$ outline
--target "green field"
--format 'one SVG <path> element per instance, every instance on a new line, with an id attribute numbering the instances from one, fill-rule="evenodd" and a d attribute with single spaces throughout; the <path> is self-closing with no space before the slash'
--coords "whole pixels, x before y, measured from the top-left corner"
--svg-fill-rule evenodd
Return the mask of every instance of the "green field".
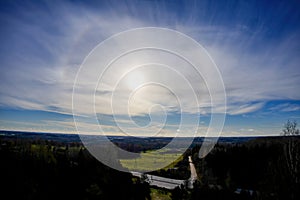
<path id="1" fill-rule="evenodd" d="M 150 188 L 150 195 L 152 200 L 171 200 L 171 192 L 164 190 L 156 188 Z"/>
<path id="2" fill-rule="evenodd" d="M 121 159 L 120 162 L 122 166 L 132 171 L 152 171 L 167 167 L 170 168 L 174 167 L 175 164 L 182 159 L 182 156 L 180 152 L 170 152 L 166 149 L 159 149 L 161 150 L 153 151 L 149 151 L 140 153 L 140 157 L 139 157 L 135 159 Z"/>

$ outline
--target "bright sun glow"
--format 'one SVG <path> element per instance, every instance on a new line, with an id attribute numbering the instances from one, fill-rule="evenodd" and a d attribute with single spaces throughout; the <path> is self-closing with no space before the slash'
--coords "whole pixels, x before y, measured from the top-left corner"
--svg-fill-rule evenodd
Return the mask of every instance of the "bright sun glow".
<path id="1" fill-rule="evenodd" d="M 143 84 L 145 79 L 144 80 L 144 75 L 142 73 L 135 71 L 131 71 L 126 77 L 126 82 L 129 89 L 134 90 L 138 87 L 142 85 L 140 84 Z"/>

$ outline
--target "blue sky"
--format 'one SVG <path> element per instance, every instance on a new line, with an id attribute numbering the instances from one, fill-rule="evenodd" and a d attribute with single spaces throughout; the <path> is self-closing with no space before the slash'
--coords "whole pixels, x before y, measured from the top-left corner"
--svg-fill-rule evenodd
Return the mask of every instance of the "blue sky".
<path id="1" fill-rule="evenodd" d="M 300 55 L 300 3 L 296 1 L 170 1 L 146 1 L 139 1 L 4 1 L 0 3 L 1 42 L 0 51 L 0 81 L 0 129 L 51 132 L 74 133 L 75 129 L 72 114 L 72 88 L 76 74 L 84 59 L 95 46 L 112 35 L 133 28 L 150 27 L 162 27 L 179 31 L 191 37 L 201 44 L 208 52 L 218 67 L 223 79 L 227 97 L 227 115 L 222 136 L 278 135 L 283 125 L 288 119 L 300 122 Z M 107 134 L 121 134 L 120 130 L 110 114 L 105 110 L 99 109 L 98 114 Z M 177 124 L 180 117 L 177 112 L 171 112 L 167 114 L 165 130 L 167 135 L 178 130 Z M 209 123 L 211 113 L 200 113 L 199 135 L 203 135 Z M 118 118 L 125 127 L 138 134 L 144 129 L 137 127 L 132 127 L 123 113 L 119 113 Z M 149 115 L 137 115 L 132 118 L 139 125 L 143 126 L 149 122 Z M 81 117 L 85 123 L 81 125 L 92 132 L 97 132 L 97 127 L 84 117 L 85 112 Z M 194 112 L 187 113 L 192 121 L 196 116 Z M 151 89 L 155 92 L 164 94 L 163 92 Z"/>

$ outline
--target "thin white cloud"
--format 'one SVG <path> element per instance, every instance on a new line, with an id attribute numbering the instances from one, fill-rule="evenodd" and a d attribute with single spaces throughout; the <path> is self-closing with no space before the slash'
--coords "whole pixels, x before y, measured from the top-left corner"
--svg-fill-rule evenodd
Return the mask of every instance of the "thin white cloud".
<path id="1" fill-rule="evenodd" d="M 229 107 L 228 113 L 232 115 L 238 115 L 254 112 L 260 109 L 264 106 L 264 103 L 257 103 L 253 104 L 248 104 L 240 106 L 233 106 Z"/>
<path id="2" fill-rule="evenodd" d="M 300 106 L 298 104 L 288 103 L 285 103 L 281 104 L 274 106 L 270 108 L 268 109 L 272 111 L 276 111 L 289 112 L 298 111 L 300 110 Z"/>
<path id="3" fill-rule="evenodd" d="M 75 76 L 84 58 L 97 44 L 113 34 L 133 28 L 148 26 L 157 26 L 173 28 L 193 37 L 206 48 L 220 69 L 225 85 L 228 101 L 228 113 L 234 115 L 246 114 L 262 109 L 266 101 L 282 99 L 300 99 L 299 87 L 300 81 L 298 48 L 299 44 L 299 37 L 297 32 L 288 35 L 275 43 L 262 40 L 260 35 L 265 31 L 262 25 L 255 30 L 251 30 L 248 26 L 241 24 L 231 27 L 227 27 L 201 23 L 195 25 L 195 20 L 177 21 L 174 17 L 174 12 L 164 9 L 156 15 L 159 20 L 154 19 L 153 10 L 145 10 L 145 17 L 137 17 L 132 14 L 137 8 L 131 4 L 131 14 L 114 4 L 115 9 L 110 9 L 98 11 L 85 7 L 62 2 L 57 5 L 48 5 L 52 15 L 37 10 L 29 12 L 24 11 L 18 14 L 22 17 L 8 19 L 16 37 L 8 38 L 14 47 L 7 55 L 8 59 L 1 67 L 0 104 L 6 107 L 14 107 L 33 110 L 41 110 L 72 114 L 72 89 Z M 200 100 L 198 105 L 191 103 L 193 97 L 187 87 L 179 79 L 172 79 L 168 71 L 157 74 L 148 73 L 146 79 L 162 78 L 169 82 L 179 95 L 186 112 L 193 113 L 197 112 L 197 106 L 201 107 L 200 112 L 210 113 L 213 106 L 216 112 L 226 112 L 218 105 L 210 105 L 210 98 L 204 83 L 187 68 L 182 67 L 181 72 L 192 84 L 198 86 L 195 90 Z M 160 89 L 147 89 L 135 102 L 136 107 L 130 113 L 134 115 L 140 115 L 148 112 L 150 107 L 155 104 L 162 104 L 170 111 L 178 110 L 178 103 L 171 93 Z M 110 104 L 109 96 L 113 91 L 110 81 L 115 80 L 122 74 L 121 70 L 108 73 L 105 86 L 98 89 L 97 112 L 104 114 L 111 114 L 110 106 L 100 106 Z M 84 76 L 85 83 L 79 92 L 82 98 L 78 109 L 83 114 L 91 114 L 89 107 L 91 106 L 87 88 L 93 89 L 90 84 L 90 76 Z M 126 85 L 123 83 L 115 102 L 115 114 L 124 114 L 128 111 L 123 107 L 128 104 Z M 273 109 L 287 112 L 299 110 L 299 105 L 285 105 Z M 174 65 L 172 58 L 168 58 L 169 63 Z M 189 51 L 193 56 L 193 49 L 185 49 Z M 212 75 L 210 79 L 215 79 Z"/>

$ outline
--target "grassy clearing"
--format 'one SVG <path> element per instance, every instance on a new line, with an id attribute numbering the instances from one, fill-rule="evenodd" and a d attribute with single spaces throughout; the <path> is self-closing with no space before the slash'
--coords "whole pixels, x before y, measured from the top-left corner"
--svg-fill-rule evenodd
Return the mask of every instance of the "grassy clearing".
<path id="1" fill-rule="evenodd" d="M 150 191 L 151 192 L 150 195 L 152 200 L 171 200 L 171 193 L 168 191 L 155 188 L 151 188 Z"/>
<path id="2" fill-rule="evenodd" d="M 153 151 L 148 151 L 144 153 L 141 153 L 139 158 L 133 159 L 124 159 L 120 160 L 121 163 L 123 167 L 127 168 L 132 171 L 152 171 L 167 167 L 174 167 L 177 162 L 182 159 L 181 153 L 171 152 L 169 152 L 165 149 L 159 149 L 161 150 Z"/>

